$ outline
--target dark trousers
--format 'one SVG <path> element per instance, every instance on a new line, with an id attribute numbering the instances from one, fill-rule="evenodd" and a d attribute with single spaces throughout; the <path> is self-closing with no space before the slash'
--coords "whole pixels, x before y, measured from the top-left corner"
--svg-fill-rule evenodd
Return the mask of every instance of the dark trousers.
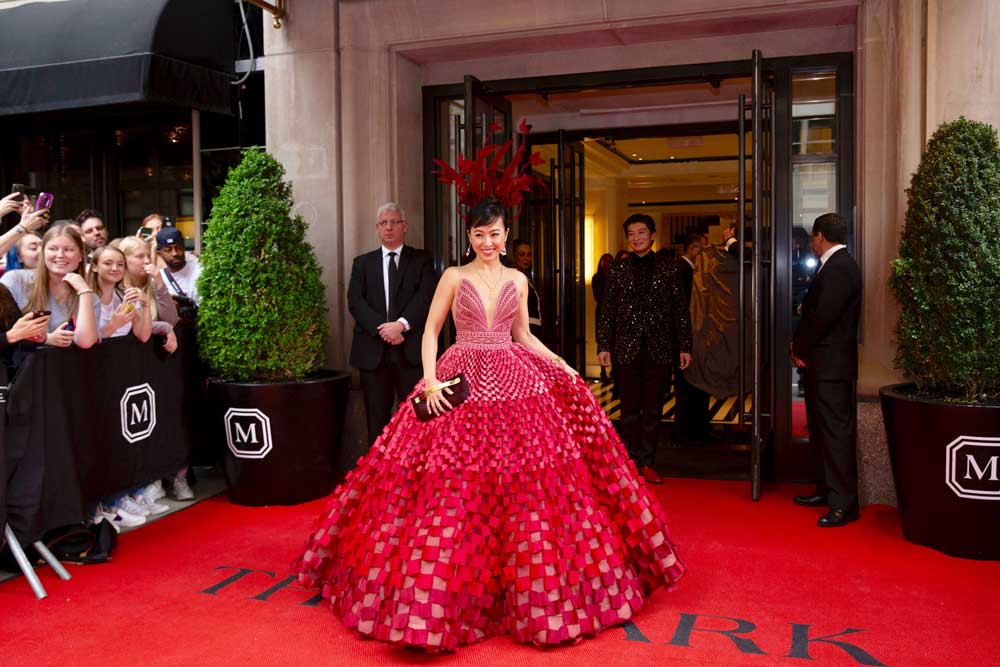
<path id="1" fill-rule="evenodd" d="M 676 416 L 676 430 L 681 436 L 694 440 L 704 440 L 708 438 L 710 425 L 709 402 L 709 394 L 687 382 L 683 372 L 678 370 L 676 374 L 675 392 L 677 405 Z"/>
<path id="2" fill-rule="evenodd" d="M 827 494 L 828 503 L 831 509 L 850 509 L 858 506 L 858 480 L 856 450 L 856 385 L 854 381 L 814 381 L 806 368 L 805 377 L 805 399 L 812 459 L 818 494 Z"/>
<path id="3" fill-rule="evenodd" d="M 615 366 L 615 380 L 620 400 L 621 413 L 620 426 L 622 438 L 630 456 L 638 467 L 653 466 L 661 421 L 667 383 L 670 379 L 671 365 L 655 363 L 651 358 L 644 342 L 636 358 L 630 363 Z"/>
<path id="4" fill-rule="evenodd" d="M 380 366 L 374 370 L 361 370 L 360 375 L 367 419 L 369 446 L 377 439 L 391 419 L 395 401 L 403 402 L 422 376 L 422 367 L 410 364 L 406 359 L 400 347 L 386 344 Z"/>

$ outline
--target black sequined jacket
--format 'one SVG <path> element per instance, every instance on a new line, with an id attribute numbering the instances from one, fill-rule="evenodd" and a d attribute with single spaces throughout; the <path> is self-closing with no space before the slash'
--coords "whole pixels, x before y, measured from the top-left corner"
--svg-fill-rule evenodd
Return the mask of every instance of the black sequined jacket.
<path id="1" fill-rule="evenodd" d="M 683 293 L 680 273 L 673 259 L 656 256 L 652 270 L 651 283 L 647 289 L 640 282 L 637 269 L 630 256 L 612 264 L 608 287 L 597 324 L 597 341 L 598 351 L 610 351 L 612 364 L 628 364 L 636 358 L 643 338 L 645 337 L 650 355 L 655 363 L 674 364 L 681 352 L 690 352 L 692 347 L 690 316 Z"/>

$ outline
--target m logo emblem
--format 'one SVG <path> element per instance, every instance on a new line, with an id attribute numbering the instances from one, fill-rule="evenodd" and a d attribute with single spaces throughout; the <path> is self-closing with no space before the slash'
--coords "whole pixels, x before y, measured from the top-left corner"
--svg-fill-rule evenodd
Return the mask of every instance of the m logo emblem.
<path id="1" fill-rule="evenodd" d="M 947 446 L 946 473 L 946 482 L 955 494 L 962 498 L 982 500 L 1000 500 L 1000 438 L 965 436 L 961 436 Z"/>
<path id="2" fill-rule="evenodd" d="M 270 420 L 264 413 L 257 409 L 230 408 L 225 414 L 224 421 L 228 446 L 235 457 L 247 459 L 264 459 L 272 448 Z"/>
<path id="3" fill-rule="evenodd" d="M 156 425 L 156 403 L 155 392 L 148 383 L 130 387 L 126 389 L 120 401 L 120 408 L 121 430 L 123 438 L 131 444 L 148 437 L 153 431 Z"/>

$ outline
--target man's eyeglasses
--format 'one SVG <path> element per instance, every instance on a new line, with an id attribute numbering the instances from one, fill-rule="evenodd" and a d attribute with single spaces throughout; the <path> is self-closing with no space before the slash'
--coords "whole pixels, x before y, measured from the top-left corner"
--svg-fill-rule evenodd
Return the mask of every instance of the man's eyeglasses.
<path id="1" fill-rule="evenodd" d="M 405 224 L 407 222 L 404 220 L 387 220 L 383 221 L 379 220 L 381 221 L 377 221 L 377 227 L 387 227 L 391 228 Z"/>

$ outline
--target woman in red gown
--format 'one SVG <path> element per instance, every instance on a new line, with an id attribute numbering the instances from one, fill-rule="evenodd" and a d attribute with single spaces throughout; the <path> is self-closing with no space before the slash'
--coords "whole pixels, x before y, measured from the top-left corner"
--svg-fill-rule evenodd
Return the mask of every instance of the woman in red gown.
<path id="1" fill-rule="evenodd" d="M 653 589 L 673 586 L 684 570 L 672 544 L 662 509 L 646 488 L 606 415 L 578 374 L 531 335 L 528 324 L 526 277 L 499 262 L 509 233 L 500 201 L 489 196 L 469 212 L 468 236 L 474 262 L 444 271 L 431 304 L 422 343 L 425 376 L 412 394 L 425 393 L 435 418 L 419 421 L 410 402 L 403 403 L 371 449 L 335 491 L 293 568 L 302 586 L 320 588 L 341 621 L 362 635 L 399 645 L 444 651 L 501 634 L 541 646 L 572 642 L 630 620 Z M 468 400 L 454 407 L 447 402 L 451 389 L 435 389 L 458 373 L 463 373 L 471 391 Z M 438 360 L 436 340 L 450 310 L 457 328 L 457 341 Z"/>

